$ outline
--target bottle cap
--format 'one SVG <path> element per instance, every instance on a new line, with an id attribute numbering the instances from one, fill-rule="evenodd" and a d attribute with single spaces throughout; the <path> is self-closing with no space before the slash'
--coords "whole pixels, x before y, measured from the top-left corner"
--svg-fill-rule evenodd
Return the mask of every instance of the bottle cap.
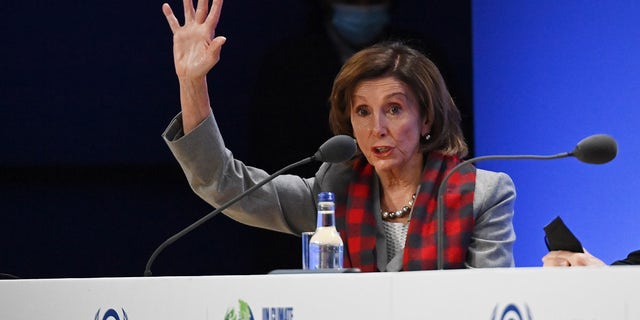
<path id="1" fill-rule="evenodd" d="M 334 193 L 332 192 L 322 192 L 318 194 L 318 202 L 322 202 L 331 201 L 331 202 L 335 201 Z"/>

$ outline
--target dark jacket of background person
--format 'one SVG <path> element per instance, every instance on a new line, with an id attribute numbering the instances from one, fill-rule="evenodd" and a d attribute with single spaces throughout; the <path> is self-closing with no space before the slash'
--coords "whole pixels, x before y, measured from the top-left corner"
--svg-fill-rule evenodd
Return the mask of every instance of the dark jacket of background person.
<path id="1" fill-rule="evenodd" d="M 615 261 L 617 262 L 612 263 L 612 265 L 640 265 L 640 250 L 637 250 L 630 253 L 629 254 L 626 259 Z"/>

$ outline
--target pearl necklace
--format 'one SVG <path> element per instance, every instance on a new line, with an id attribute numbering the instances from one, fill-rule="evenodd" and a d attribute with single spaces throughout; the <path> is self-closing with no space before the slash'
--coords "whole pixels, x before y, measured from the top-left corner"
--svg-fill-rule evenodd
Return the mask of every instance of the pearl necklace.
<path id="1" fill-rule="evenodd" d="M 381 215 L 383 220 L 388 220 L 403 217 L 409 214 L 410 213 L 413 206 L 416 198 L 416 194 L 414 192 L 411 199 L 406 206 L 404 206 L 400 209 L 396 211 L 385 211 L 381 210 Z"/>

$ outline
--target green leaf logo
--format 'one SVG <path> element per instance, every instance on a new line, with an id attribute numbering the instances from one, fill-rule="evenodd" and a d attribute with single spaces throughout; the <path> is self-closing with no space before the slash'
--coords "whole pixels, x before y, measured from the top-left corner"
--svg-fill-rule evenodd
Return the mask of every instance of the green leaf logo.
<path id="1" fill-rule="evenodd" d="M 237 310 L 234 308 L 229 308 L 225 315 L 225 320 L 254 320 L 252 312 L 249 305 L 244 300 L 238 299 L 239 305 Z"/>

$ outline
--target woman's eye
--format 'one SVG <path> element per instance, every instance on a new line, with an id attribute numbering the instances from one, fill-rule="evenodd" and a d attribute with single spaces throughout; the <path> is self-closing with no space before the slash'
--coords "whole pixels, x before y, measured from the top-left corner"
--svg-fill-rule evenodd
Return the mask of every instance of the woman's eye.
<path id="1" fill-rule="evenodd" d="M 360 116 L 365 116 L 369 114 L 369 112 L 364 108 L 357 108 L 355 113 Z"/>
<path id="2" fill-rule="evenodd" d="M 388 111 L 390 114 L 394 114 L 394 115 L 399 113 L 401 110 L 400 106 L 396 105 L 391 105 L 393 106 L 390 106 Z"/>

